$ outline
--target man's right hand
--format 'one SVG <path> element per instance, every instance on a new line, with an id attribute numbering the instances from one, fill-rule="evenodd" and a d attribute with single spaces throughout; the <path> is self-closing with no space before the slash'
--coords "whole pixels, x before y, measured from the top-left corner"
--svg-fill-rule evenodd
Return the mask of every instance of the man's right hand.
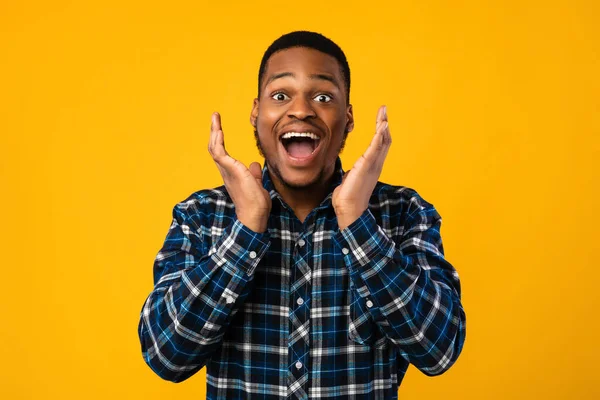
<path id="1" fill-rule="evenodd" d="M 237 218 L 247 227 L 255 232 L 261 233 L 266 231 L 268 218 L 271 208 L 271 199 L 269 194 L 262 185 L 262 169 L 258 162 L 252 162 L 248 168 L 241 162 L 231 157 L 224 148 L 224 135 L 222 130 L 220 117 L 219 113 L 213 113 L 212 118 L 210 139 L 208 149 L 218 168 L 223 179 L 226 188 L 235 206 Z"/>

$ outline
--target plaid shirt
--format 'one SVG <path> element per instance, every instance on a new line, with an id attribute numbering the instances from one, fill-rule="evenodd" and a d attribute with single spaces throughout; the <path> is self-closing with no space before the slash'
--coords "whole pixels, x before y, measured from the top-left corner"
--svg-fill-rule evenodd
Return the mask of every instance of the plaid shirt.
<path id="1" fill-rule="evenodd" d="M 398 387 L 410 363 L 427 375 L 440 375 L 455 362 L 461 352 L 465 338 L 465 315 L 460 299 L 459 275 L 444 256 L 440 230 L 441 218 L 435 209 L 412 189 L 378 182 L 370 200 L 369 208 L 350 226 L 340 231 L 331 201 L 332 190 L 341 183 L 343 172 L 339 158 L 330 194 L 301 223 L 276 191 L 264 167 L 263 184 L 273 200 L 266 233 L 254 233 L 237 220 L 233 204 L 224 187 L 198 191 L 174 207 L 172 223 L 164 243 L 154 262 L 154 287 L 142 309 L 138 331 L 145 362 L 162 378 L 175 382 L 183 381 L 207 365 L 207 399 L 283 398 L 396 399 Z"/>

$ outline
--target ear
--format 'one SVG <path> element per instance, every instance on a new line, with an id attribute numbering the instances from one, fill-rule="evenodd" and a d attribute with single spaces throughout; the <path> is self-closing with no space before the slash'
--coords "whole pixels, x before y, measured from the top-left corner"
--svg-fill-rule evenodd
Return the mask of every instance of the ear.
<path id="1" fill-rule="evenodd" d="M 257 122 L 258 113 L 259 109 L 259 102 L 257 98 L 255 98 L 253 102 L 253 106 L 251 111 L 250 120 L 251 125 L 255 128 L 256 128 Z"/>
<path id="2" fill-rule="evenodd" d="M 348 133 L 352 131 L 354 127 L 354 121 L 352 105 L 351 104 L 347 107 L 346 116 L 347 120 L 345 132 Z"/>

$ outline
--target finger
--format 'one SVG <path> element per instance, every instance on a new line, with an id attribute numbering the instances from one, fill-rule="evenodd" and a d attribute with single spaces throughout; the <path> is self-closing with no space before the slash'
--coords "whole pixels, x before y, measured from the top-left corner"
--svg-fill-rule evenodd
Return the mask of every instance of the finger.
<path id="1" fill-rule="evenodd" d="M 231 175 L 235 175 L 235 171 L 243 173 L 245 169 L 242 164 L 238 162 L 230 156 L 225 149 L 224 144 L 224 135 L 222 129 L 221 121 L 219 113 L 217 112 L 212 114 L 211 121 L 211 132 L 209 146 L 209 151 L 218 168 L 221 175 L 226 181 Z"/>
<path id="2" fill-rule="evenodd" d="M 221 118 L 219 113 L 218 112 L 214 112 L 212 116 L 212 128 L 216 131 L 220 130 L 222 129 L 221 122 Z"/>
<path id="3" fill-rule="evenodd" d="M 213 159 L 219 168 L 224 179 L 232 177 L 238 179 L 242 178 L 248 171 L 244 164 L 230 156 L 224 147 L 223 130 L 219 130 L 216 134 L 215 145 Z"/>
<path id="4" fill-rule="evenodd" d="M 214 123 L 214 115 L 215 114 L 211 115 L 211 122 L 209 139 L 208 146 L 208 150 L 212 157 L 212 152 L 214 136 L 214 129 L 213 131 Z"/>
<path id="5" fill-rule="evenodd" d="M 384 121 L 387 121 L 387 107 L 383 104 L 378 110 L 376 121 L 376 131 L 378 130 Z"/>
<path id="6" fill-rule="evenodd" d="M 380 121 L 375 132 L 371 142 L 370 141 L 369 149 L 372 148 L 377 148 L 375 149 L 382 147 L 385 141 L 385 139 L 384 141 L 386 135 L 389 130 L 389 125 L 388 121 Z"/>
<path id="7" fill-rule="evenodd" d="M 216 134 L 220 128 L 219 114 L 216 112 L 212 114 L 211 119 L 211 132 L 209 140 L 209 151 L 213 156 L 214 147 L 215 149 L 216 139 Z"/>
<path id="8" fill-rule="evenodd" d="M 254 162 L 250 164 L 249 168 L 250 172 L 255 179 L 262 185 L 262 169 L 259 163 L 258 162 Z"/>
<path id="9" fill-rule="evenodd" d="M 387 113 L 386 115 L 386 123 L 382 130 L 384 144 L 388 146 L 388 149 L 390 145 L 391 147 L 392 139 L 391 132 L 389 127 L 389 123 L 387 121 Z"/>
<path id="10" fill-rule="evenodd" d="M 391 141 L 389 134 L 389 125 L 387 121 L 383 121 L 378 130 L 373 137 L 369 146 L 363 155 L 364 159 L 370 166 L 378 170 L 382 167 L 388 152 Z"/>
<path id="11" fill-rule="evenodd" d="M 380 136 L 381 134 L 381 143 L 382 151 L 380 152 L 378 160 L 380 164 L 380 167 L 382 167 L 390 147 L 391 143 L 391 136 L 389 126 L 389 122 L 385 121 L 382 126 Z"/>
<path id="12" fill-rule="evenodd" d="M 386 106 L 384 105 L 382 105 L 378 110 L 377 119 L 378 121 L 382 121 L 385 120 L 385 116 L 386 112 L 385 110 Z"/>
<path id="13" fill-rule="evenodd" d="M 217 112 L 213 117 L 213 145 L 212 151 L 216 161 L 219 159 L 224 158 L 229 155 L 225 148 L 224 138 L 224 134 L 221 128 L 221 124 L 220 117 Z"/>
<path id="14" fill-rule="evenodd" d="M 383 144 L 388 146 L 391 145 L 391 135 L 389 127 L 387 111 L 387 106 L 384 105 L 382 108 L 383 116 L 383 121 L 385 121 L 385 124 L 382 123 L 381 130 Z"/>
<path id="15" fill-rule="evenodd" d="M 214 152 L 216 156 L 227 156 L 228 154 L 225 148 L 224 138 L 224 134 L 222 130 L 219 130 L 215 132 L 215 137 Z"/>
<path id="16" fill-rule="evenodd" d="M 222 132 L 221 119 L 220 114 L 217 112 L 218 113 L 214 113 L 212 118 L 213 122 L 212 125 L 212 129 L 215 133 L 214 138 L 214 144 L 213 142 L 214 148 L 219 145 L 219 131 Z M 223 143 L 224 145 L 224 140 Z"/>
<path id="17" fill-rule="evenodd" d="M 351 169 L 347 171 L 346 171 L 343 176 L 342 179 L 342 183 L 341 181 L 342 185 L 346 179 L 347 178 L 349 174 L 352 169 Z"/>

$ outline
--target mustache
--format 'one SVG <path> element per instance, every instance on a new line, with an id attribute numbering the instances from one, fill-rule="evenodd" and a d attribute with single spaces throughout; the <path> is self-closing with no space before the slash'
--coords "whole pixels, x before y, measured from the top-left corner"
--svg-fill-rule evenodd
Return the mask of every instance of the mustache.
<path id="1" fill-rule="evenodd" d="M 302 122 L 303 125 L 308 125 L 320 132 L 323 132 L 323 129 L 312 122 L 308 120 Z M 296 125 L 299 123 L 297 122 L 292 122 L 283 126 L 278 130 L 279 132 L 283 131 L 289 127 L 290 126 Z"/>

